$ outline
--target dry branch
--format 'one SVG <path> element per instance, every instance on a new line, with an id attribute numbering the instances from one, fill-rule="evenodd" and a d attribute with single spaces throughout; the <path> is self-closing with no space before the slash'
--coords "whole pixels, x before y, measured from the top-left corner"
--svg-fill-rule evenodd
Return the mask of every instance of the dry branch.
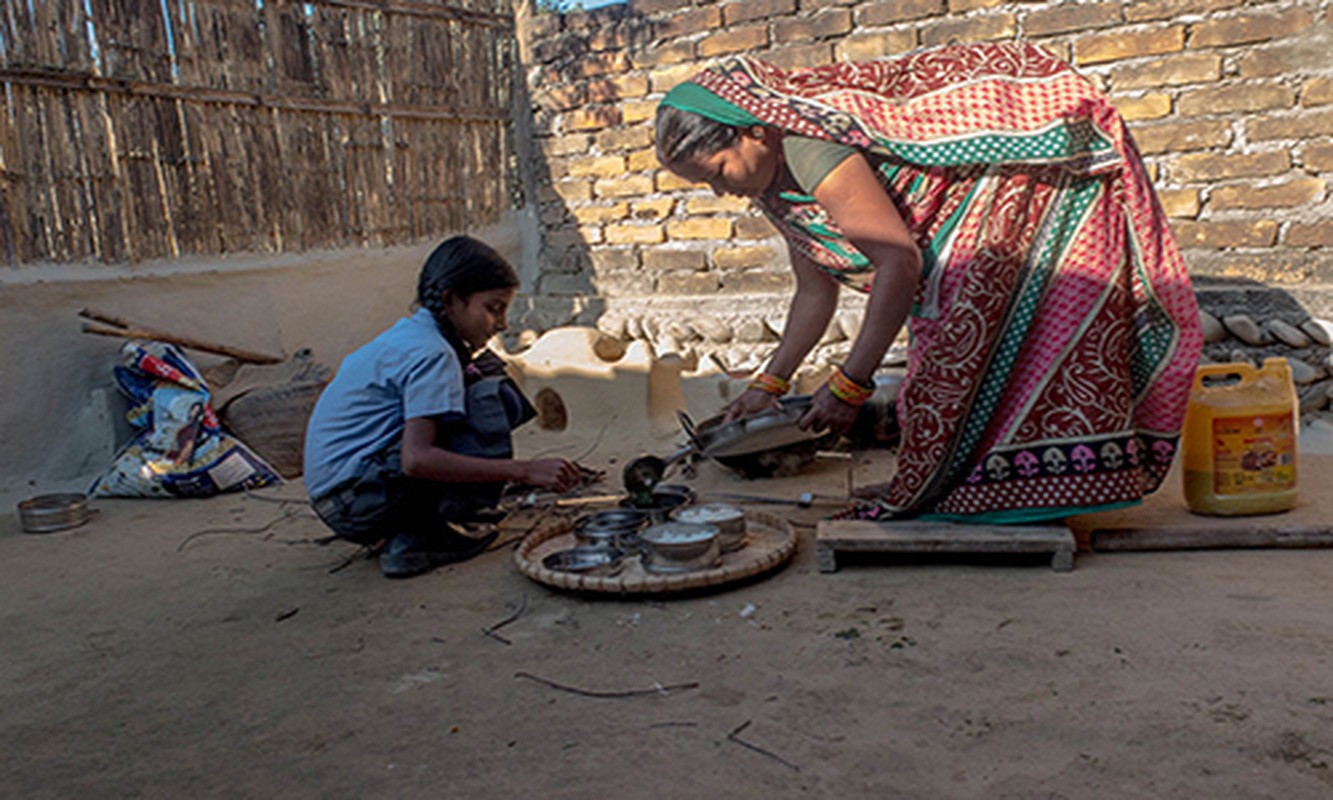
<path id="1" fill-rule="evenodd" d="M 559 683 L 524 671 L 514 673 L 516 678 L 524 678 L 542 684 L 551 688 L 581 696 L 603 699 L 623 698 L 641 696 L 662 695 L 675 691 L 694 689 L 699 686 L 699 682 L 692 682 L 654 687 L 650 689 L 617 691 L 607 691 L 587 690 Z"/>
<path id="2" fill-rule="evenodd" d="M 275 364 L 284 361 L 282 357 L 238 348 L 185 336 L 131 323 L 119 317 L 85 307 L 79 312 L 80 316 L 98 321 L 114 327 L 106 327 L 84 323 L 82 332 L 98 335 L 132 339 L 155 340 L 187 348 L 229 357 L 242 362 L 258 364 Z"/>

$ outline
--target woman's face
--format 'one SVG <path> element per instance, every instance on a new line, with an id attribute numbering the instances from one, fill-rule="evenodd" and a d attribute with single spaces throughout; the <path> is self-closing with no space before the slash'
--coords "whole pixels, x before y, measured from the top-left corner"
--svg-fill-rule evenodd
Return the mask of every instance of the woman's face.
<path id="1" fill-rule="evenodd" d="M 506 330 L 508 309 L 517 292 L 517 287 L 493 289 L 477 292 L 464 299 L 450 291 L 445 294 L 445 309 L 457 332 L 467 346 L 473 351 L 479 350 L 495 335 Z"/>
<path id="2" fill-rule="evenodd" d="M 740 130 L 740 138 L 734 144 L 709 154 L 701 154 L 667 166 L 685 180 L 709 184 L 717 195 L 735 195 L 756 198 L 772 185 L 777 175 L 780 159 L 781 133 L 776 129 L 757 126 Z"/>

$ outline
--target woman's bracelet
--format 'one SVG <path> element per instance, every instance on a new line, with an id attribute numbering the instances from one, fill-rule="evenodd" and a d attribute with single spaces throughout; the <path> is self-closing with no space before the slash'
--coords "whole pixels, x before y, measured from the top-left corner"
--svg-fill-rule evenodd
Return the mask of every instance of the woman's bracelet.
<path id="1" fill-rule="evenodd" d="M 861 384 L 848 377 L 840 367 L 829 377 L 827 385 L 831 393 L 840 401 L 854 407 L 858 407 L 864 404 L 872 395 L 874 391 L 874 384 Z"/>
<path id="2" fill-rule="evenodd" d="M 790 381 L 767 373 L 757 373 L 749 383 L 749 388 L 756 389 L 774 395 L 781 396 L 787 394 L 791 387 Z"/>

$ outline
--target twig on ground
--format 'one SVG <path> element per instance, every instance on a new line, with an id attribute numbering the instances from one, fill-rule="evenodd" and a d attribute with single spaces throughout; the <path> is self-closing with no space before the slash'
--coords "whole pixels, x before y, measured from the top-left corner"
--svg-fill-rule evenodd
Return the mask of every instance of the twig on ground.
<path id="1" fill-rule="evenodd" d="M 592 444 L 582 453 L 568 460 L 576 462 L 581 461 L 595 451 L 600 444 L 603 436 L 611 424 L 615 421 L 616 417 L 611 417 L 602 426 L 599 430 Z M 561 449 L 559 445 L 539 452 L 534 454 L 533 458 L 542 458 Z"/>
<path id="2" fill-rule="evenodd" d="M 304 505 L 310 505 L 308 498 L 296 497 L 291 497 L 269 496 L 263 495 L 251 489 L 245 489 L 244 494 L 247 499 L 252 499 L 265 502 L 278 503 L 298 503 Z"/>
<path id="3" fill-rule="evenodd" d="M 281 622 L 294 616 L 299 612 L 300 608 L 298 607 L 292 607 L 278 613 L 275 619 L 275 622 Z"/>
<path id="4" fill-rule="evenodd" d="M 676 727 L 693 728 L 698 726 L 698 722 L 688 721 L 671 721 L 667 722 L 657 723 L 648 726 L 649 729 L 670 728 Z"/>
<path id="5" fill-rule="evenodd" d="M 272 520 L 264 525 L 257 528 L 222 528 L 206 529 L 194 532 L 184 539 L 177 547 L 177 552 L 183 551 L 188 544 L 196 539 L 211 535 L 232 534 L 258 534 L 267 532 L 278 524 L 304 518 L 315 518 L 310 514 L 292 513 L 292 509 L 285 508 L 283 515 Z"/>
<path id="6" fill-rule="evenodd" d="M 493 639 L 507 646 L 512 645 L 512 641 L 496 633 L 492 630 L 482 626 L 481 632 L 488 637 Z"/>
<path id="7" fill-rule="evenodd" d="M 367 560 L 375 556 L 377 548 L 370 546 L 362 546 L 338 564 L 330 569 L 328 574 L 334 574 L 346 568 L 358 560 Z"/>
<path id="8" fill-rule="evenodd" d="M 506 645 L 510 645 L 513 643 L 506 638 L 497 634 L 496 631 L 518 619 L 527 608 L 528 600 L 526 593 L 521 596 L 521 602 L 516 611 L 498 622 L 491 625 L 481 628 L 482 633 L 489 637 L 497 640 Z"/>
<path id="9" fill-rule="evenodd" d="M 748 720 L 727 734 L 727 739 L 747 749 L 775 760 L 794 771 L 800 772 L 801 768 L 797 765 L 768 750 L 740 738 L 739 734 L 751 725 L 752 721 Z"/>
<path id="10" fill-rule="evenodd" d="M 667 694 L 674 691 L 682 691 L 697 688 L 700 683 L 694 682 L 661 686 L 650 689 L 618 691 L 604 691 L 586 690 L 558 683 L 526 672 L 521 671 L 515 673 L 515 678 L 525 678 L 552 688 L 581 696 L 606 699 Z"/>

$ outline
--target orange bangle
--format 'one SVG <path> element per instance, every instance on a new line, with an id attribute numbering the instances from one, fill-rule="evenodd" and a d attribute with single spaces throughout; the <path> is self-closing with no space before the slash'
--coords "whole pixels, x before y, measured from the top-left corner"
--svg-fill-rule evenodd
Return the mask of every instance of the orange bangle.
<path id="1" fill-rule="evenodd" d="M 785 395 L 791 389 L 789 380 L 765 373 L 757 373 L 750 382 L 749 388 L 757 389 L 767 393 L 779 396 Z"/>
<path id="2" fill-rule="evenodd" d="M 873 383 L 869 385 L 859 384 L 846 375 L 842 369 L 838 369 L 829 377 L 827 385 L 831 393 L 839 400 L 854 407 L 858 407 L 864 404 L 872 395 L 874 391 Z"/>

